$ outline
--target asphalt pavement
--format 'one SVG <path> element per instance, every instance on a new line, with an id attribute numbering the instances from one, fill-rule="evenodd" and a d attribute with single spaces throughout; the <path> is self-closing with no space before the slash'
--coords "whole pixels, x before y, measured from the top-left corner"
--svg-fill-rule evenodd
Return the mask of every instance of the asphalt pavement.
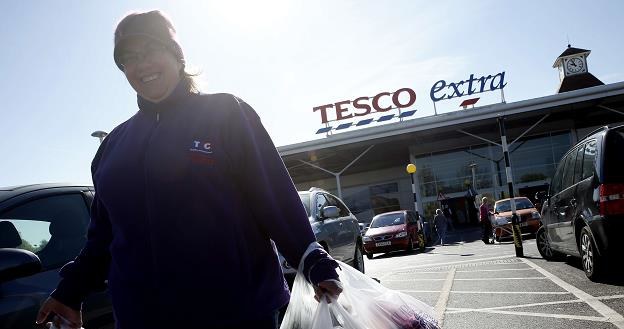
<path id="1" fill-rule="evenodd" d="M 365 262 L 367 275 L 378 279 L 386 287 L 404 292 L 421 300 L 434 308 L 435 315 L 445 328 L 494 328 L 498 329 L 529 328 L 624 328 L 624 278 L 615 276 L 604 283 L 593 283 L 585 277 L 578 259 L 570 257 L 560 262 L 549 262 L 542 259 L 537 250 L 534 239 L 529 238 L 523 242 L 525 258 L 516 258 L 513 241 L 505 241 L 492 245 L 486 245 L 479 239 L 479 229 L 450 232 L 450 245 L 429 247 L 424 253 L 395 252 L 379 255 Z"/>

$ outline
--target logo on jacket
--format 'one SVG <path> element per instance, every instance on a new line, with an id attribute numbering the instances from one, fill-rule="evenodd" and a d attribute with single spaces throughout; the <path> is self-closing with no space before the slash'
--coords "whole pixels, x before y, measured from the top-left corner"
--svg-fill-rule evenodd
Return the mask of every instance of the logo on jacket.
<path id="1" fill-rule="evenodd" d="M 190 149 L 191 152 L 198 152 L 206 154 L 212 154 L 212 146 L 210 142 L 203 142 L 195 140 L 195 142 L 194 140 Z"/>
<path id="2" fill-rule="evenodd" d="M 211 164 L 215 164 L 215 159 L 212 158 L 213 148 L 212 144 L 213 143 L 195 140 L 191 144 L 190 150 L 191 161 L 194 163 Z"/>

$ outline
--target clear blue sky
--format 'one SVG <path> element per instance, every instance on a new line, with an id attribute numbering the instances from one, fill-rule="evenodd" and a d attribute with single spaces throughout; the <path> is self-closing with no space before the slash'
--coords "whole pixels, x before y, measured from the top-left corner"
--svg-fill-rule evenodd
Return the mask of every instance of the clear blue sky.
<path id="1" fill-rule="evenodd" d="M 303 1 L 299 0 L 147 1 L 7 1 L 0 4 L 1 65 L 0 96 L 0 186 L 42 182 L 68 181 L 90 183 L 90 163 L 99 142 L 89 134 L 96 130 L 109 131 L 136 112 L 136 96 L 112 61 L 112 35 L 117 21 L 128 11 L 158 8 L 168 13 L 176 26 L 189 63 L 202 71 L 201 77 L 205 92 L 229 92 L 242 97 L 256 109 L 277 146 L 320 138 L 313 133 L 320 127 L 320 115 L 311 111 L 316 106 L 405 87 L 416 89 L 418 116 L 433 115 L 433 107 L 429 95 L 430 88 L 437 80 L 459 81 L 474 73 L 478 76 L 506 72 L 505 97 L 510 102 L 554 94 L 559 81 L 557 71 L 551 67 L 556 57 L 565 49 L 568 35 L 573 46 L 592 50 L 588 69 L 606 84 L 624 80 L 624 69 L 622 65 L 624 2 L 620 1 L 413 1 Z M 456 102 L 441 103 L 441 112 L 455 110 Z"/>

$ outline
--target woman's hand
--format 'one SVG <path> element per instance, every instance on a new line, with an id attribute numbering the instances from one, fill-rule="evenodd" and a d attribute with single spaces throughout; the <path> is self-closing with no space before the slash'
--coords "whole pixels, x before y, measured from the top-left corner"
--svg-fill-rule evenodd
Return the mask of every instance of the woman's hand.
<path id="1" fill-rule="evenodd" d="M 314 287 L 315 293 L 315 299 L 320 302 L 320 298 L 324 296 L 329 297 L 338 298 L 340 294 L 343 290 L 342 285 L 339 280 L 327 280 L 319 283 L 318 286 Z M 330 302 L 330 298 L 327 298 L 328 302 Z"/>
<path id="2" fill-rule="evenodd" d="M 55 315 L 53 321 L 45 324 L 49 328 L 53 323 L 57 328 L 61 328 L 64 324 L 65 328 L 82 328 L 82 319 L 81 312 L 73 309 L 63 304 L 52 297 L 48 297 L 39 310 L 36 321 L 37 324 L 42 324 L 48 317 L 51 314 Z"/>

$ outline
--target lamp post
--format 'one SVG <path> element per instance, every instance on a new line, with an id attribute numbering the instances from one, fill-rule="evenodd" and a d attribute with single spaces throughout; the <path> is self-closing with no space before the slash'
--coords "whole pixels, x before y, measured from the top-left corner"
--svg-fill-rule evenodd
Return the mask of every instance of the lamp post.
<path id="1" fill-rule="evenodd" d="M 101 131 L 98 131 L 100 130 L 94 132 L 90 135 L 93 137 L 99 138 L 99 140 L 100 144 L 101 144 L 103 140 L 108 134 L 107 132 Z"/>
<path id="2" fill-rule="evenodd" d="M 416 172 L 416 166 L 411 163 L 407 165 L 406 170 L 409 175 L 410 173 L 413 196 L 416 217 L 419 221 L 420 218 L 419 215 L 417 199 L 415 183 L 414 182 L 414 175 Z"/>

